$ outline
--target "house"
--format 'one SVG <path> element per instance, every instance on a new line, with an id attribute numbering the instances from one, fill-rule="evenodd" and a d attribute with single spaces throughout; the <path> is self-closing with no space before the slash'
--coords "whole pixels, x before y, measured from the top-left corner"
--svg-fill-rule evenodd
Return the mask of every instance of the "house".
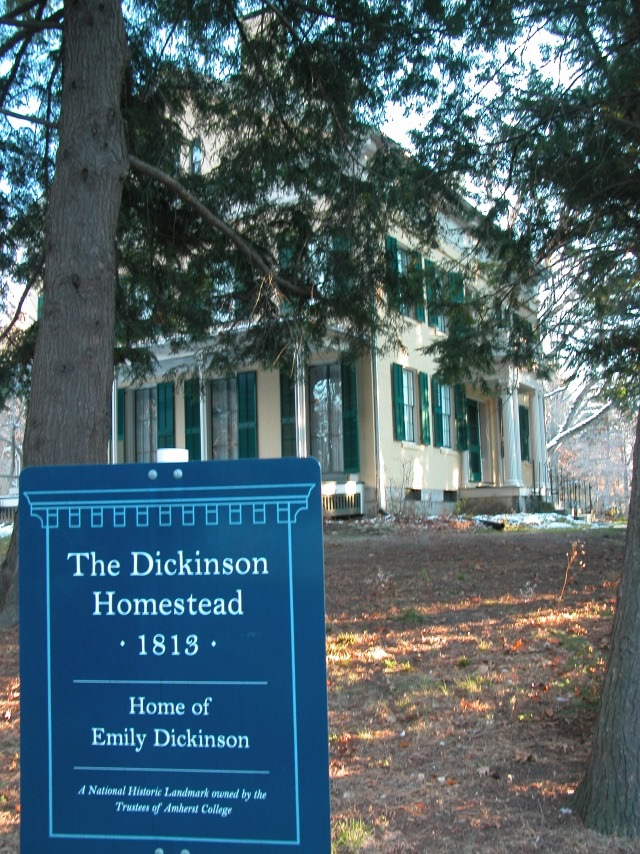
<path id="1" fill-rule="evenodd" d="M 533 376 L 510 370 L 495 378 L 502 390 L 492 395 L 464 384 L 451 387 L 440 382 L 435 361 L 422 348 L 447 333 L 446 321 L 430 298 L 430 284 L 444 277 L 463 300 L 465 287 L 477 286 L 463 281 L 461 274 L 449 270 L 462 251 L 453 237 L 450 245 L 424 258 L 402 233 L 387 237 L 387 256 L 395 273 L 417 266 L 425 283 L 423 298 L 400 307 L 405 319 L 402 352 L 391 353 L 375 343 L 370 352 L 353 363 L 346 362 L 338 349 L 316 350 L 306 364 L 297 364 L 292 371 L 267 370 L 250 365 L 240 367 L 234 376 L 212 376 L 203 371 L 194 352 L 173 353 L 167 344 L 157 348 L 158 375 L 142 388 L 128 384 L 120 377 L 114 386 L 112 462 L 155 461 L 159 449 L 176 447 L 188 450 L 189 460 L 224 460 L 242 458 L 317 457 L 322 467 L 324 509 L 328 515 L 391 512 L 435 513 L 452 510 L 458 502 L 481 510 L 522 509 L 529 496 L 545 492 L 545 428 L 542 387 Z M 535 320 L 535 302 L 522 308 L 525 323 Z M 174 379 L 177 368 L 189 374 L 184 382 Z"/>

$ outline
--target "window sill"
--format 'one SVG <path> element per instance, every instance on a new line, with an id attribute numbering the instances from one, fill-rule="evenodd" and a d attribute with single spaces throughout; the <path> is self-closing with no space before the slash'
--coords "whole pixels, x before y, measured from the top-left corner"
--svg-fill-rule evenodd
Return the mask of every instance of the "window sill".
<path id="1" fill-rule="evenodd" d="M 448 447 L 439 447 L 438 450 L 442 455 L 447 456 L 459 456 L 459 451 L 455 449 Z"/>

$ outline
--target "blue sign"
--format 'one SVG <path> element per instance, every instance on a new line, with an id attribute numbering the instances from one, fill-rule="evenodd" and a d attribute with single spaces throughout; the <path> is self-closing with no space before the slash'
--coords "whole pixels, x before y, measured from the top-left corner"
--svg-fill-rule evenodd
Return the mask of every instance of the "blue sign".
<path id="1" fill-rule="evenodd" d="M 207 463 L 31 468 L 21 474 L 20 523 L 21 760 L 21 843 L 24 854 L 99 852 L 174 854 L 219 851 L 292 851 L 326 854 L 330 847 L 322 523 L 319 467 L 315 461 L 289 459 Z"/>

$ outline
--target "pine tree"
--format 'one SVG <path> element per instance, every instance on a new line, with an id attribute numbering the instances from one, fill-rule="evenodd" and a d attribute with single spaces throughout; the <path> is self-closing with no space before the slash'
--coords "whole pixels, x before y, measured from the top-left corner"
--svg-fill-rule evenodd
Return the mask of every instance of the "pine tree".
<path id="1" fill-rule="evenodd" d="M 547 292 L 537 332 L 551 344 L 567 372 L 577 374 L 586 368 L 616 401 L 637 413 L 640 396 L 640 218 L 637 211 L 640 198 L 640 10 L 636 2 L 509 3 L 476 1 L 458 7 L 465 18 L 460 44 L 459 85 L 446 91 L 415 139 L 423 163 L 437 170 L 455 165 L 467 177 L 486 216 L 477 221 L 490 288 L 468 308 L 464 323 L 451 325 L 451 334 L 436 349 L 446 376 L 468 378 L 503 358 L 536 368 L 539 353 L 533 331 L 517 324 L 501 329 L 503 316 L 530 300 L 536 278 Z M 640 422 L 638 418 L 626 549 L 608 664 L 589 766 L 574 803 L 588 825 L 607 834 L 640 836 L 640 703 L 637 696 L 640 675 L 640 509 L 639 504 Z"/>
<path id="2" fill-rule="evenodd" d="M 300 4 L 194 2 L 187 17 L 179 3 L 137 0 L 123 9 L 116 0 L 87 0 L 65 5 L 29 0 L 21 5 L 7 4 L 0 22 L 0 55 L 7 71 L 0 92 L 0 121 L 2 128 L 0 220 L 5 237 L 0 262 L 5 305 L 15 287 L 41 290 L 41 315 L 36 328 L 10 323 L 4 332 L 0 363 L 0 398 L 28 387 L 30 396 L 24 447 L 24 465 L 83 463 L 106 461 L 114 365 L 123 365 L 137 378 L 153 370 L 153 345 L 160 340 L 197 349 L 204 365 L 220 372 L 248 359 L 276 367 L 339 335 L 342 348 L 357 354 L 381 328 L 392 342 L 398 339 L 399 316 L 379 311 L 380 285 L 385 275 L 384 238 L 391 217 L 412 218 L 412 232 L 428 246 L 436 232 L 437 204 L 423 202 L 442 197 L 435 176 L 406 159 L 400 149 L 375 132 L 387 99 L 405 75 L 404 63 L 429 44 L 434 65 L 450 38 L 439 9 L 364 2 Z M 15 536 L 0 585 L 6 614 L 15 616 Z"/>

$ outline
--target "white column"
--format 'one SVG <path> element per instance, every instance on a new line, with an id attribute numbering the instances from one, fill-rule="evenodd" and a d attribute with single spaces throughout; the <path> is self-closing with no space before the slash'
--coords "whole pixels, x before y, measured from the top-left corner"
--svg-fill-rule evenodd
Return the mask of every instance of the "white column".
<path id="1" fill-rule="evenodd" d="M 305 374 L 303 362 L 298 353 L 296 354 L 295 375 L 295 414 L 296 436 L 296 454 L 298 458 L 304 458 L 308 456 L 307 425 L 307 415 L 305 385 Z"/>
<path id="2" fill-rule="evenodd" d="M 202 372 L 202 367 L 199 363 L 198 370 L 198 377 L 200 393 L 199 398 L 200 428 L 201 460 L 206 460 L 210 459 L 210 449 L 209 434 L 210 426 L 207 403 L 208 398 L 207 393 L 207 385 L 203 379 Z"/>
<path id="3" fill-rule="evenodd" d="M 532 390 L 529 393 L 529 408 L 531 431 L 531 448 L 532 462 L 535 467 L 535 481 L 536 489 L 542 489 L 546 484 L 546 451 L 544 417 L 543 406 L 543 397 L 539 390 Z"/>
<path id="4" fill-rule="evenodd" d="M 111 464 L 116 464 L 118 461 L 118 433 L 117 429 L 118 419 L 118 389 L 115 375 L 112 386 L 111 425 L 110 460 Z"/>
<path id="5" fill-rule="evenodd" d="M 521 453 L 519 425 L 518 398 L 517 386 L 514 384 L 511 391 L 504 395 L 502 400 L 504 456 L 504 484 L 508 486 L 523 486 L 522 476 Z"/>

